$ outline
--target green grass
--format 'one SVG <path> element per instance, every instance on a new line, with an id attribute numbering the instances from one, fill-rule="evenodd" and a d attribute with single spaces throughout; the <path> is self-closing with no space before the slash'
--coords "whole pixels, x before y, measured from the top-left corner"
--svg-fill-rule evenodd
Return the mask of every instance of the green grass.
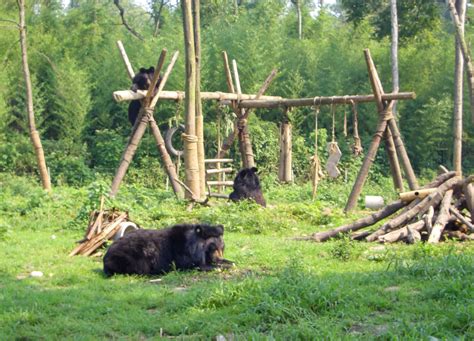
<path id="1" fill-rule="evenodd" d="M 160 333 L 167 338 L 208 339 L 221 335 L 242 339 L 427 339 L 431 336 L 442 339 L 474 339 L 474 250 L 470 244 L 452 242 L 437 246 L 425 245 L 393 245 L 385 246 L 349 241 L 345 238 L 321 244 L 295 241 L 292 237 L 330 228 L 353 219 L 362 213 L 343 218 L 340 201 L 351 186 L 341 183 L 325 184 L 325 201 L 311 202 L 309 187 L 268 185 L 266 196 L 270 206 L 267 210 L 248 203 L 230 205 L 221 201 L 210 207 L 198 207 L 191 212 L 186 211 L 186 205 L 178 202 L 169 193 L 125 185 L 116 200 L 107 204 L 130 210 L 130 214 L 143 226 L 154 228 L 185 221 L 204 221 L 225 224 L 226 258 L 236 261 L 236 267 L 228 271 L 203 273 L 197 272 L 173 272 L 152 283 L 148 277 L 127 276 L 103 277 L 101 257 L 67 257 L 75 241 L 81 238 L 84 232 L 83 217 L 76 215 L 94 201 L 97 184 L 86 189 L 56 188 L 52 195 L 46 195 L 29 180 L 0 174 L 0 340 L 25 339 L 61 340 L 66 339 L 159 339 Z M 42 271 L 44 276 L 39 278 L 28 277 L 32 270 Z"/>

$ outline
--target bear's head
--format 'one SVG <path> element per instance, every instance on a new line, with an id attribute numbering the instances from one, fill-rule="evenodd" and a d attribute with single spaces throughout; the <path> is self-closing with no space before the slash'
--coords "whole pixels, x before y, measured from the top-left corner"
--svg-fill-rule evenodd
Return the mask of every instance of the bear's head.
<path id="1" fill-rule="evenodd" d="M 155 70 L 153 66 L 151 66 L 151 67 L 147 69 L 143 68 L 140 68 L 139 72 L 133 77 L 131 90 L 135 92 L 138 90 L 148 90 L 148 89 L 151 84 Z"/>
<path id="2" fill-rule="evenodd" d="M 205 255 L 205 264 L 214 264 L 218 263 L 224 259 L 223 256 L 225 246 L 223 238 L 224 229 L 222 225 L 217 225 L 215 226 L 203 224 L 201 225 L 196 225 L 194 230 L 199 240 L 201 240 L 203 244 L 203 248 Z"/>
<path id="3" fill-rule="evenodd" d="M 235 186 L 239 187 L 240 186 L 244 186 L 249 189 L 256 189 L 260 188 L 260 184 L 259 179 L 257 174 L 258 170 L 255 166 L 251 168 L 245 168 L 239 171 L 234 181 L 234 189 L 236 188 Z"/>

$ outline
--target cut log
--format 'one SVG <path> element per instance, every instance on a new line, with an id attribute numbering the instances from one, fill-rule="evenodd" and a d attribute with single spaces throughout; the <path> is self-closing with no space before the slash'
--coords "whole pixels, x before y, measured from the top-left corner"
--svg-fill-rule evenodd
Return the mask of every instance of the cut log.
<path id="1" fill-rule="evenodd" d="M 461 241 L 470 241 L 474 240 L 474 235 L 472 234 L 468 235 L 460 231 L 444 231 L 443 233 L 443 237 L 453 239 L 457 239 Z"/>
<path id="2" fill-rule="evenodd" d="M 378 237 L 379 242 L 392 243 L 407 238 L 410 234 L 414 234 L 409 230 L 416 231 L 420 231 L 424 228 L 425 224 L 424 220 L 421 220 L 411 224 L 399 229 Z"/>
<path id="3" fill-rule="evenodd" d="M 429 236 L 430 233 L 431 235 L 432 228 L 432 224 L 434 216 L 434 210 L 433 206 L 430 206 L 427 213 L 423 216 L 423 218 L 425 222 L 425 226 Z"/>
<path id="4" fill-rule="evenodd" d="M 448 221 L 450 217 L 449 208 L 451 204 L 452 194 L 453 196 L 453 190 L 451 189 L 445 192 L 445 194 L 443 198 L 438 216 L 435 223 L 429 236 L 428 243 L 438 243 L 445 226 Z"/>
<path id="5" fill-rule="evenodd" d="M 471 218 L 471 222 L 474 223 L 474 186 L 472 183 L 468 183 L 464 185 L 462 190 L 466 201 L 466 205 L 469 212 L 470 212 Z"/>
<path id="6" fill-rule="evenodd" d="M 383 219 L 391 215 L 406 205 L 408 204 L 398 200 L 386 206 L 380 210 L 374 213 L 369 216 L 362 218 L 351 224 L 345 225 L 329 231 L 321 232 L 312 234 L 311 236 L 302 238 L 304 240 L 313 240 L 317 242 L 322 242 L 334 237 L 341 233 L 352 231 L 356 231 L 365 227 L 370 226 Z"/>
<path id="7" fill-rule="evenodd" d="M 454 216 L 460 221 L 467 226 L 468 229 L 472 232 L 474 232 L 474 226 L 470 221 L 469 223 L 468 219 L 463 216 L 456 208 L 452 207 L 449 208 L 450 213 Z"/>
<path id="8" fill-rule="evenodd" d="M 447 191 L 455 186 L 463 183 L 463 179 L 459 177 L 455 177 L 448 180 L 441 185 L 437 190 L 426 197 L 419 203 L 414 207 L 395 218 L 386 223 L 378 230 L 369 236 L 367 237 L 367 241 L 375 241 L 379 236 L 384 235 L 408 222 L 413 218 L 419 214 L 421 215 L 428 211 L 430 206 L 435 206 L 439 204 Z"/>
<path id="9" fill-rule="evenodd" d="M 413 244 L 417 242 L 421 241 L 421 235 L 419 231 L 409 227 L 407 227 L 408 231 L 408 235 L 406 239 L 406 242 L 409 244 Z"/>

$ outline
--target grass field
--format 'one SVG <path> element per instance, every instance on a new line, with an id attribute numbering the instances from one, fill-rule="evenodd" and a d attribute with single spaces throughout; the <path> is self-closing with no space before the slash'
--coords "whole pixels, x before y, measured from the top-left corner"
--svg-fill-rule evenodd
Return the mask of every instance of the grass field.
<path id="1" fill-rule="evenodd" d="M 351 185 L 340 183 L 322 185 L 320 200 L 315 203 L 310 200 L 310 187 L 267 185 L 266 196 L 270 206 L 267 210 L 248 203 L 233 205 L 220 201 L 211 207 L 198 207 L 190 212 L 169 193 L 132 186 L 124 186 L 116 200 L 107 204 L 129 211 L 132 218 L 145 227 L 157 228 L 178 222 L 201 221 L 225 225 L 226 258 L 236 261 L 236 268 L 220 272 L 173 272 L 160 277 L 117 276 L 108 279 L 102 274 L 102 257 L 67 257 L 69 252 L 84 233 L 84 214 L 96 200 L 101 184 L 81 189 L 58 187 L 48 196 L 30 180 L 0 174 L 0 340 L 127 339 L 137 340 L 165 338 L 190 339 L 211 339 L 221 335 L 229 339 L 429 339 L 474 339 L 474 248 L 468 243 L 448 242 L 438 246 L 424 245 L 382 245 L 348 241 L 347 237 L 322 244 L 294 241 L 293 237 L 332 227 L 353 219 L 364 212 L 344 218 L 341 211 Z M 43 272 L 45 276 L 37 278 L 28 276 L 34 270 Z M 384 190 L 371 184 L 372 191 Z"/>

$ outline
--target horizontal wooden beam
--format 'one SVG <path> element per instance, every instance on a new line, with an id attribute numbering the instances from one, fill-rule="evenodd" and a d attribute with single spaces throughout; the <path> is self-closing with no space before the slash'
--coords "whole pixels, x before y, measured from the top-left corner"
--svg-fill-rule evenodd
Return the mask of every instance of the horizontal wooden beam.
<path id="1" fill-rule="evenodd" d="M 222 159 L 205 159 L 205 163 L 220 163 L 233 162 L 233 159 L 229 158 L 224 158 Z"/>
<path id="2" fill-rule="evenodd" d="M 375 98 L 374 95 L 349 95 L 347 96 L 334 96 L 326 97 L 318 96 L 310 98 L 288 99 L 284 99 L 268 100 L 264 99 L 244 100 L 240 101 L 237 105 L 241 108 L 266 108 L 289 107 L 311 106 L 315 105 L 317 106 L 321 105 L 342 104 L 350 104 L 351 101 L 359 103 L 364 102 L 375 102 Z M 405 92 L 401 93 L 390 93 L 382 95 L 382 100 L 386 101 L 415 99 L 417 95 L 413 92 Z"/>
<path id="3" fill-rule="evenodd" d="M 209 195 L 207 196 L 212 197 L 225 199 L 229 199 L 229 195 L 228 194 L 220 193 L 214 193 L 212 192 L 207 194 Z"/>
<path id="4" fill-rule="evenodd" d="M 201 92 L 201 98 L 205 100 L 222 100 L 235 101 L 255 99 L 258 95 L 240 94 L 236 94 L 220 92 Z M 119 102 L 143 99 L 146 95 L 147 91 L 143 90 L 137 90 L 137 92 L 130 90 L 121 90 L 113 92 L 113 97 L 116 102 Z M 161 91 L 159 95 L 159 100 L 177 100 L 185 98 L 185 93 L 182 91 Z M 266 100 L 278 100 L 283 98 L 278 96 L 262 96 L 259 98 Z"/>
<path id="5" fill-rule="evenodd" d="M 212 186 L 233 186 L 233 181 L 206 181 L 207 185 Z"/>
<path id="6" fill-rule="evenodd" d="M 229 167 L 230 168 L 211 169 L 207 169 L 206 172 L 208 174 L 228 173 L 229 173 L 233 172 L 233 168 Z"/>

